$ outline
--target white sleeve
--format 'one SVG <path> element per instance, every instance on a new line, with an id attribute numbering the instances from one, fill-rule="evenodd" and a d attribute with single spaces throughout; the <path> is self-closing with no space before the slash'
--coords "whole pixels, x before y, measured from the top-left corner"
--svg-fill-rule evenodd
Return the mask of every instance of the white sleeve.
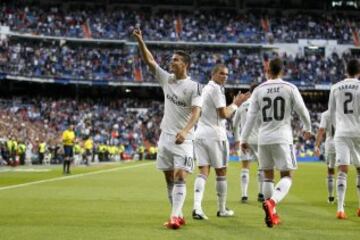
<path id="1" fill-rule="evenodd" d="M 328 107 L 329 115 L 329 121 L 330 125 L 334 126 L 336 129 L 335 114 L 336 108 L 336 104 L 334 96 L 334 92 L 333 87 L 330 92 Z"/>
<path id="2" fill-rule="evenodd" d="M 323 113 L 322 112 L 321 117 L 319 128 L 326 129 L 327 127 L 327 123 L 325 113 Z"/>
<path id="3" fill-rule="evenodd" d="M 296 88 L 293 89 L 294 103 L 294 108 L 295 112 L 299 115 L 304 125 L 303 129 L 304 129 L 305 132 L 311 132 L 311 121 L 309 112 L 306 107 L 302 97 L 298 89 Z"/>
<path id="4" fill-rule="evenodd" d="M 193 92 L 191 102 L 191 106 L 194 107 L 194 106 L 197 107 L 202 107 L 202 94 L 201 96 L 202 90 L 202 86 L 198 83 L 196 83 L 196 88 Z"/>
<path id="5" fill-rule="evenodd" d="M 241 134 L 240 142 L 247 142 L 248 139 L 251 133 L 251 131 L 255 123 L 257 116 L 258 118 L 258 113 L 260 109 L 259 102 L 258 104 L 257 97 L 257 91 L 255 90 L 252 95 L 250 99 L 250 104 L 248 112 L 246 116 L 246 121 L 243 127 Z"/>
<path id="6" fill-rule="evenodd" d="M 163 69 L 158 65 L 156 65 L 155 70 L 155 77 L 159 82 L 161 86 L 163 86 L 168 82 L 169 78 L 171 75 L 171 74 Z"/>
<path id="7" fill-rule="evenodd" d="M 211 93 L 212 99 L 215 105 L 216 109 L 222 108 L 226 107 L 226 100 L 222 91 L 220 87 L 215 87 Z"/>
<path id="8" fill-rule="evenodd" d="M 234 117 L 233 122 L 234 133 L 234 137 L 236 142 L 240 141 L 241 124 L 241 105 L 237 110 Z"/>

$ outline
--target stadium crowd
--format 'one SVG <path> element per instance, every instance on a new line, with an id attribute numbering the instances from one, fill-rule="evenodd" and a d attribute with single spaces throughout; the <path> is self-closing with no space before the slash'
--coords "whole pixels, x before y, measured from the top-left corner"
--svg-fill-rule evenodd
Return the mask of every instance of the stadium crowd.
<path id="1" fill-rule="evenodd" d="M 26 154 L 29 161 L 38 162 L 39 151 L 44 151 L 51 154 L 48 162 L 61 162 L 61 133 L 69 124 L 74 123 L 75 127 L 77 151 L 74 152 L 80 154 L 85 139 L 90 136 L 94 142 L 94 155 L 97 155 L 100 161 L 131 158 L 142 152 L 142 157 L 153 158 L 156 153 L 155 145 L 160 134 L 159 126 L 163 112 L 163 103 L 156 101 L 143 101 L 131 99 L 108 100 L 80 99 L 82 100 L 68 99 L 34 98 L 21 97 L 13 97 L 12 99 L 0 99 L 0 141 L 2 164 L 10 153 L 17 155 Z M 300 121 L 296 116 L 293 123 L 296 146 L 298 156 L 313 155 L 314 139 L 305 142 L 302 137 Z M 317 129 L 320 121 L 320 113 L 324 110 L 322 104 L 313 104 L 309 106 L 314 130 Z M 228 122 L 228 136 L 233 146 L 232 124 Z M 20 149 L 20 145 L 25 145 L 24 149 Z M 45 147 L 42 149 L 41 144 Z"/>
<path id="2" fill-rule="evenodd" d="M 97 154 L 102 151 L 115 155 L 117 153 L 122 154 L 122 158 L 132 158 L 137 151 L 139 147 L 146 145 L 148 149 L 154 146 L 160 130 L 153 126 L 158 126 L 161 120 L 162 104 L 155 101 L 150 102 L 146 102 L 127 99 L 123 100 L 101 100 L 83 99 L 79 100 L 71 99 L 60 99 L 60 100 L 45 98 L 14 98 L 8 99 L 1 99 L 0 103 L 1 109 L 0 130 L 2 153 L 3 158 L 6 151 L 15 153 L 19 150 L 17 146 L 22 143 L 28 146 L 29 156 L 31 159 L 31 151 L 36 155 L 40 148 L 40 143 L 46 143 L 47 149 L 60 149 L 61 143 L 61 134 L 69 124 L 74 124 L 77 138 L 77 142 L 80 146 L 86 138 L 90 136 L 94 142 L 94 150 Z M 7 146 L 8 139 L 16 143 L 14 144 Z M 110 160 L 108 158 L 99 160 Z"/>
<path id="3" fill-rule="evenodd" d="M 0 45 L 0 72 L 19 76 L 62 79 L 91 80 L 102 81 L 129 82 L 136 81 L 135 72 L 139 71 L 140 75 L 139 81 L 150 82 L 156 82 L 153 75 L 139 59 L 135 48 L 123 46 L 119 47 L 111 47 L 67 45 L 59 45 L 59 42 L 17 41 L 10 40 L 5 44 Z M 265 80 L 264 69 L 266 60 L 278 54 L 271 52 L 260 52 L 255 49 L 233 48 L 193 48 L 189 50 L 192 60 L 190 71 L 192 78 L 202 83 L 206 83 L 210 76 L 211 68 L 218 63 L 224 63 L 229 69 L 229 75 L 228 84 L 247 84 L 253 82 L 261 82 Z M 284 79 L 300 85 L 328 84 L 335 82 L 344 77 L 344 60 L 350 59 L 350 54 L 347 53 L 341 56 L 334 52 L 329 58 L 314 53 L 303 56 L 299 54 L 295 56 L 285 54 L 281 56 L 284 60 L 286 67 Z M 172 50 L 164 48 L 154 49 L 156 61 L 162 66 L 167 66 Z"/>
<path id="4" fill-rule="evenodd" d="M 269 13 L 264 10 L 259 11 L 249 10 L 245 12 L 238 12 L 234 10 L 208 9 L 197 9 L 181 10 L 154 8 L 132 8 L 121 6 L 113 6 L 106 9 L 97 7 L 89 7 L 78 9 L 67 9 L 57 6 L 42 6 L 38 5 L 26 6 L 16 3 L 0 3 L 0 25 L 9 26 L 12 31 L 38 35 L 83 38 L 108 39 L 124 40 L 130 38 L 130 31 L 129 26 L 141 25 L 147 39 L 161 41 L 180 41 L 227 42 L 250 43 L 284 42 L 291 43 L 297 42 L 299 38 L 316 39 L 334 39 L 341 43 L 353 43 L 352 36 L 354 29 L 358 29 L 359 16 L 336 13 L 320 13 L 286 11 Z"/>

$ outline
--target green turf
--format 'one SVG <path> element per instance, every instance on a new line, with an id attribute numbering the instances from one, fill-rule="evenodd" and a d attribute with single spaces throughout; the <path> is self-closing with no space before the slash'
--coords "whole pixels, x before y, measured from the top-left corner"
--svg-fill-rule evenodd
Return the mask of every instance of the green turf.
<path id="1" fill-rule="evenodd" d="M 135 162 L 137 163 L 103 165 L 86 168 L 82 167 L 75 168 L 71 178 L 62 177 L 60 167 L 53 168 L 48 172 L 33 173 L 23 172 L 0 172 L 0 236 L 0 240 L 21 239 L 31 240 L 48 239 L 138 239 L 187 239 L 191 240 L 206 239 L 305 239 L 358 239 L 360 232 L 360 218 L 354 214 L 358 206 L 355 185 L 355 171 L 349 173 L 346 208 L 349 219 L 340 221 L 335 218 L 336 206 L 327 204 L 325 182 L 326 171 L 324 164 L 314 163 L 300 164 L 290 193 L 277 209 L 282 219 L 282 225 L 268 230 L 263 221 L 263 212 L 259 204 L 255 200 L 257 193 L 255 169 L 251 170 L 250 200 L 249 204 L 240 204 L 239 163 L 231 163 L 229 170 L 229 187 L 228 206 L 235 210 L 236 217 L 225 219 L 216 217 L 216 201 L 213 171 L 206 187 L 203 206 L 206 213 L 210 219 L 206 221 L 195 221 L 191 219 L 194 174 L 188 178 L 188 190 L 184 211 L 188 224 L 180 230 L 169 230 L 162 227 L 162 223 L 168 218 L 170 210 L 162 174 L 156 170 L 154 164 L 149 162 Z M 60 177 L 59 181 L 47 182 L 10 189 L 1 189 L 1 187 Z M 72 177 L 78 174 L 101 171 L 105 169 L 114 169 L 116 170 L 97 174 Z"/>

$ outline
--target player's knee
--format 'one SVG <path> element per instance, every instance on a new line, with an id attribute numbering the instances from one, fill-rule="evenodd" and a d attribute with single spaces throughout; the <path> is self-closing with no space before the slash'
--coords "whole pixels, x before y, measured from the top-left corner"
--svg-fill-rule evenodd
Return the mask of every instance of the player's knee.
<path id="1" fill-rule="evenodd" d="M 186 184 L 186 183 L 185 179 L 184 179 L 180 177 L 181 178 L 175 179 L 174 184 L 174 185 L 185 184 Z"/>
<path id="2" fill-rule="evenodd" d="M 219 176 L 226 176 L 226 168 L 218 168 L 220 169 L 215 169 L 216 175 Z"/>
<path id="3" fill-rule="evenodd" d="M 244 168 L 249 169 L 250 167 L 250 161 L 242 161 L 242 168 Z"/>
<path id="4" fill-rule="evenodd" d="M 281 178 L 288 177 L 288 178 L 292 178 L 292 174 L 291 171 L 281 171 L 280 174 Z"/>
<path id="5" fill-rule="evenodd" d="M 207 166 L 203 166 L 199 167 L 200 174 L 205 176 L 208 177 L 210 170 L 211 169 Z"/>
<path id="6" fill-rule="evenodd" d="M 335 169 L 333 168 L 328 168 L 328 174 L 330 175 L 334 175 L 335 173 Z"/>
<path id="7" fill-rule="evenodd" d="M 346 165 L 340 165 L 338 169 L 339 169 L 339 171 L 347 174 L 348 170 L 348 166 Z"/>
<path id="8" fill-rule="evenodd" d="M 263 170 L 264 176 L 266 179 L 274 179 L 274 170 Z"/>

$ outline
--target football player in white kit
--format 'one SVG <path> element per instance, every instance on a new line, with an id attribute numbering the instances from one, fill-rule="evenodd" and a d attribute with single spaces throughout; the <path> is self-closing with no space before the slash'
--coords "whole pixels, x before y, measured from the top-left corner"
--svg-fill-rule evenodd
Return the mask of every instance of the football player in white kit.
<path id="1" fill-rule="evenodd" d="M 228 77 L 228 70 L 226 66 L 222 64 L 218 64 L 213 68 L 211 80 L 203 89 L 202 93 L 203 101 L 202 112 L 195 134 L 195 140 L 194 145 L 195 153 L 195 157 L 198 163 L 200 172 L 195 181 L 194 186 L 194 206 L 192 215 L 195 220 L 209 219 L 204 213 L 202 207 L 202 201 L 206 183 L 211 167 L 215 168 L 216 178 L 216 190 L 218 198 L 218 208 L 217 217 L 226 217 L 233 216 L 234 212 L 226 207 L 227 187 L 226 172 L 229 155 L 229 146 L 226 131 L 226 119 L 231 117 L 236 110 L 249 96 L 249 94 L 238 94 L 233 100 L 232 105 L 226 106 L 226 102 L 224 84 Z"/>
<path id="2" fill-rule="evenodd" d="M 336 156 L 335 152 L 334 139 L 333 139 L 335 132 L 335 127 L 331 124 L 329 111 L 326 111 L 321 114 L 321 119 L 320 124 L 316 138 L 315 147 L 315 155 L 320 157 L 320 147 L 324 134 L 326 134 L 325 147 L 325 159 L 327 166 L 327 177 L 326 181 L 328 193 L 328 202 L 333 204 L 335 199 L 334 197 L 335 175 L 335 156 Z"/>
<path id="3" fill-rule="evenodd" d="M 243 203 L 247 203 L 248 199 L 248 189 L 250 178 L 250 173 L 249 175 L 250 167 L 250 162 L 258 160 L 258 135 L 259 121 L 256 121 L 249 138 L 248 141 L 250 147 L 247 153 L 240 150 L 240 136 L 241 130 L 244 125 L 246 121 L 246 117 L 250 104 L 250 99 L 249 99 L 241 105 L 236 112 L 234 118 L 233 124 L 234 128 L 235 146 L 239 156 L 242 164 L 242 168 L 240 178 L 240 182 L 242 194 L 241 201 Z M 257 174 L 259 190 L 258 193 L 258 201 L 263 203 L 264 197 L 262 193 L 263 171 L 259 169 Z M 252 93 L 254 89 L 259 85 L 253 83 L 250 87 L 249 93 Z"/>
<path id="4" fill-rule="evenodd" d="M 347 66 L 347 70 L 348 78 L 345 79 L 332 86 L 329 99 L 329 106 L 330 120 L 336 129 L 334 139 L 336 155 L 336 166 L 338 166 L 337 185 L 337 212 L 336 217 L 339 219 L 347 219 L 344 208 L 345 195 L 347 186 L 347 180 L 348 166 L 352 163 L 355 167 L 357 171 L 356 184 L 359 201 L 359 207 L 356 215 L 360 217 L 360 82 L 358 78 L 360 77 L 360 64 L 358 60 L 350 60 Z"/>
<path id="5" fill-rule="evenodd" d="M 156 163 L 157 169 L 164 171 L 165 179 L 167 184 L 168 196 L 172 209 L 169 221 L 164 224 L 167 228 L 177 229 L 186 223 L 182 215 L 182 210 L 186 194 L 186 186 L 185 181 L 187 174 L 192 172 L 194 165 L 193 147 L 194 131 L 194 126 L 198 120 L 200 115 L 202 102 L 201 95 L 201 88 L 199 84 L 191 80 L 187 74 L 187 70 L 190 65 L 190 56 L 182 51 L 175 51 L 171 59 L 170 64 L 171 74 L 158 66 L 143 40 L 141 30 L 138 28 L 132 31 L 144 60 L 151 72 L 155 74 L 155 77 L 159 82 L 163 90 L 165 99 L 164 115 L 160 127 L 162 131 L 160 137 L 158 144 L 158 151 Z"/>
<path id="6" fill-rule="evenodd" d="M 292 183 L 292 171 L 297 168 L 297 164 L 293 149 L 293 135 L 291 124 L 292 112 L 295 111 L 300 117 L 304 124 L 305 139 L 309 139 L 311 135 L 311 127 L 310 116 L 299 91 L 296 86 L 281 79 L 283 68 L 283 64 L 281 59 L 277 58 L 270 61 L 268 73 L 268 80 L 258 86 L 252 94 L 250 106 L 245 124 L 240 139 L 242 151 L 246 151 L 249 149 L 248 140 L 253 126 L 259 113 L 261 114 L 261 122 L 259 128 L 258 146 L 259 152 L 259 161 L 260 169 L 264 171 L 263 193 L 266 200 L 262 203 L 265 214 L 265 222 L 268 227 L 272 227 L 280 222 L 275 207 L 288 193 Z M 281 178 L 274 188 L 274 167 L 280 171 Z"/>

